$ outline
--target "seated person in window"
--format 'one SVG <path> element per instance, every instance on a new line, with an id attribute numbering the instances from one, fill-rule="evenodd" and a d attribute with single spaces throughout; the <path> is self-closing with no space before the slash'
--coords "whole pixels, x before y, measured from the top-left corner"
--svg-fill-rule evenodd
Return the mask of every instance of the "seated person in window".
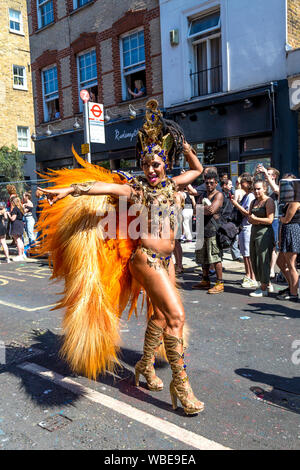
<path id="1" fill-rule="evenodd" d="M 90 98 L 90 100 L 88 101 L 92 102 L 96 102 L 96 98 L 95 94 L 91 91 L 89 92 Z"/>
<path id="2" fill-rule="evenodd" d="M 129 87 L 128 90 L 129 94 L 135 98 L 141 97 L 145 95 L 146 95 L 146 88 L 145 88 L 142 80 L 135 80 L 134 82 L 135 88 L 133 92 Z"/>

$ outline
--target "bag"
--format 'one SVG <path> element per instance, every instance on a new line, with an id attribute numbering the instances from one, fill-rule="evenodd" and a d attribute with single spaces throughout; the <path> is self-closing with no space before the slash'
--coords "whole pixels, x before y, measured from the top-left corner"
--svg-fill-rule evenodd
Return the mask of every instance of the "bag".
<path id="1" fill-rule="evenodd" d="M 239 230 L 237 226 L 232 222 L 226 222 L 222 223 L 222 219 L 220 219 L 218 224 L 213 218 L 213 222 L 216 227 L 216 240 L 218 247 L 222 250 L 224 250 L 230 248 L 233 244 L 236 237 L 239 232 Z"/>
<path id="2" fill-rule="evenodd" d="M 242 230 L 242 222 L 245 216 L 235 207 L 234 207 L 231 220 L 238 228 L 239 232 Z M 247 194 L 245 194 L 239 204 L 242 205 L 243 202 L 247 196 Z"/>
<path id="3" fill-rule="evenodd" d="M 240 231 L 242 227 L 242 223 L 244 216 L 235 206 L 232 213 L 232 216 L 231 220 L 239 230 Z"/>

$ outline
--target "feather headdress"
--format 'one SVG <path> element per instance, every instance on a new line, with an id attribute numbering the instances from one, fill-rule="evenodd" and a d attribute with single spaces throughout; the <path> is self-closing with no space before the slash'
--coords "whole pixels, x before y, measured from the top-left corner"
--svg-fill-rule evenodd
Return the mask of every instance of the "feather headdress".
<path id="1" fill-rule="evenodd" d="M 141 163 L 151 160 L 156 154 L 161 157 L 165 163 L 167 169 L 171 169 L 173 166 L 176 158 L 182 151 L 182 146 L 184 139 L 183 131 L 178 124 L 173 121 L 164 119 L 160 110 L 158 107 L 158 103 L 154 98 L 146 102 L 145 122 L 139 131 L 136 149 L 137 158 L 140 159 Z"/>

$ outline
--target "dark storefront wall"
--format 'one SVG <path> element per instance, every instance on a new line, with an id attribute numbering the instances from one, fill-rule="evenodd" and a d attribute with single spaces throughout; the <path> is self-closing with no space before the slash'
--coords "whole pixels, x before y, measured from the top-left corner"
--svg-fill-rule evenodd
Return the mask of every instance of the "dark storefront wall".
<path id="1" fill-rule="evenodd" d="M 227 95 L 209 100 L 206 104 L 192 102 L 187 105 L 168 110 L 167 117 L 174 119 L 180 124 L 184 131 L 187 140 L 192 144 L 207 143 L 216 141 L 222 145 L 226 142 L 228 158 L 228 162 L 233 161 L 250 160 L 256 158 L 258 162 L 263 158 L 271 158 L 272 166 L 280 170 L 281 174 L 288 172 L 298 173 L 298 114 L 289 109 L 288 80 L 283 80 L 276 83 L 274 105 L 272 101 L 270 86 L 262 89 L 248 90 L 232 96 Z M 136 119 L 110 123 L 105 125 L 106 131 L 106 144 L 92 144 L 92 162 L 99 162 L 107 160 L 115 161 L 117 167 L 121 159 L 134 159 L 134 150 L 138 131 L 143 123 L 143 116 Z M 73 165 L 71 148 L 73 143 L 79 154 L 83 140 L 83 131 L 72 132 L 36 140 L 36 153 L 37 165 L 43 168 L 56 168 Z M 243 155 L 242 146 L 243 138 L 250 138 L 255 136 L 259 138 L 263 136 L 272 136 L 272 148 L 267 155 L 259 151 L 250 155 Z M 244 109 L 244 101 L 247 97 L 253 101 L 252 108 Z M 218 114 L 211 114 L 210 106 L 215 106 L 218 110 Z M 222 161 L 224 161 L 224 151 L 222 151 Z M 182 118 L 182 112 L 187 116 Z"/>
<path id="2" fill-rule="evenodd" d="M 213 141 L 219 139 L 224 139 L 268 132 L 272 132 L 272 110 L 270 101 L 267 96 L 261 96 L 256 98 L 255 105 L 248 109 L 243 109 L 243 102 L 240 102 L 222 105 L 220 112 L 225 114 L 211 114 L 210 108 L 197 111 L 193 111 L 190 115 L 183 119 L 179 113 L 176 119 L 183 129 L 187 140 L 191 142 L 204 142 Z"/>
<path id="3" fill-rule="evenodd" d="M 244 99 L 238 102 L 222 104 L 214 103 L 215 113 L 213 115 L 210 108 L 197 110 L 187 113 L 185 112 L 186 117 L 182 117 L 181 113 L 175 117 L 176 121 L 180 124 L 184 131 L 187 139 L 194 147 L 200 160 L 205 164 L 215 165 L 218 169 L 219 176 L 223 173 L 231 173 L 230 162 L 239 162 L 237 166 L 239 175 L 245 171 L 251 171 L 258 162 L 262 162 L 270 165 L 272 153 L 272 149 L 269 149 L 268 154 L 264 156 L 264 151 L 249 152 L 248 155 L 243 152 L 244 141 L 257 136 L 268 135 L 271 141 L 272 131 L 272 108 L 271 103 L 267 94 L 263 94 L 253 98 L 253 107 L 246 109 L 244 107 Z M 209 154 L 213 153 L 215 158 L 210 161 Z M 232 175 L 234 180 L 237 178 Z"/>
<path id="4" fill-rule="evenodd" d="M 105 125 L 106 144 L 91 143 L 92 158 L 92 162 L 97 162 L 105 160 L 114 160 L 134 158 L 134 152 L 138 131 L 143 123 L 143 118 L 138 118 L 134 120 L 129 120 L 111 123 Z M 84 142 L 83 131 L 75 131 L 37 140 L 35 144 L 37 164 L 44 169 L 49 168 L 56 168 L 73 165 L 72 144 L 73 144 L 77 153 L 81 154 L 81 146 Z"/>
<path id="5" fill-rule="evenodd" d="M 196 145 L 201 143 L 210 144 L 215 141 L 223 145 L 223 141 L 227 141 L 228 162 L 233 161 L 244 162 L 248 161 L 269 162 L 283 174 L 287 172 L 298 173 L 298 130 L 297 113 L 289 109 L 288 80 L 282 80 L 274 84 L 274 102 L 271 85 L 263 88 L 249 90 L 233 95 L 228 95 L 197 103 L 190 103 L 184 107 L 183 106 L 168 110 L 168 114 L 176 120 L 184 130 L 187 140 L 192 144 Z M 244 154 L 243 149 L 244 139 L 250 139 L 254 137 L 258 139 L 265 137 L 272 139 L 272 148 L 258 150 Z M 243 164 L 239 165 L 239 173 L 248 168 L 254 167 L 249 162 L 248 166 Z M 253 106 L 248 109 L 244 109 L 245 99 L 253 101 Z M 217 108 L 218 114 L 212 114 L 210 106 Z M 214 163 L 218 164 L 217 158 Z"/>

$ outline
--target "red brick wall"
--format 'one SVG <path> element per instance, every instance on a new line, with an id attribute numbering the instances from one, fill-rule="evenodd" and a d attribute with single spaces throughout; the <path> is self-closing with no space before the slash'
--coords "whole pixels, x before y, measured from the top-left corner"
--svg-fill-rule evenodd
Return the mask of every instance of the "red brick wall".
<path id="1" fill-rule="evenodd" d="M 37 102 L 37 108 L 36 112 L 39 124 L 44 121 L 41 72 L 43 68 L 53 64 L 57 65 L 58 74 L 60 107 L 60 113 L 62 120 L 64 117 L 62 90 L 67 87 L 62 82 L 60 60 L 66 57 L 70 57 L 70 71 L 72 103 L 72 109 L 74 114 L 79 112 L 78 79 L 76 58 L 77 54 L 92 47 L 96 47 L 98 82 L 98 91 L 99 101 L 103 103 L 103 86 L 101 76 L 102 69 L 101 58 L 101 42 L 111 38 L 112 42 L 112 60 L 113 68 L 114 106 L 118 106 L 122 101 L 122 87 L 119 40 L 120 36 L 138 27 L 144 27 L 145 47 L 146 83 L 147 95 L 160 94 L 162 90 L 153 90 L 152 77 L 151 52 L 151 46 L 150 23 L 152 19 L 159 17 L 159 7 L 150 10 L 144 9 L 133 11 L 127 11 L 123 16 L 113 23 L 111 28 L 101 32 L 83 33 L 67 48 L 63 50 L 47 50 L 39 57 L 35 61 L 32 65 L 32 70 L 35 75 L 36 82 Z M 33 40 L 43 40 L 43 32 L 38 33 L 35 37 L 34 33 L 37 29 L 36 0 L 31 0 L 31 12 L 33 20 Z M 74 7 L 72 0 L 65 0 L 69 9 Z M 54 0 L 55 11 L 57 11 L 56 4 L 57 0 Z M 59 37 L 57 41 L 57 46 L 59 46 Z"/>

